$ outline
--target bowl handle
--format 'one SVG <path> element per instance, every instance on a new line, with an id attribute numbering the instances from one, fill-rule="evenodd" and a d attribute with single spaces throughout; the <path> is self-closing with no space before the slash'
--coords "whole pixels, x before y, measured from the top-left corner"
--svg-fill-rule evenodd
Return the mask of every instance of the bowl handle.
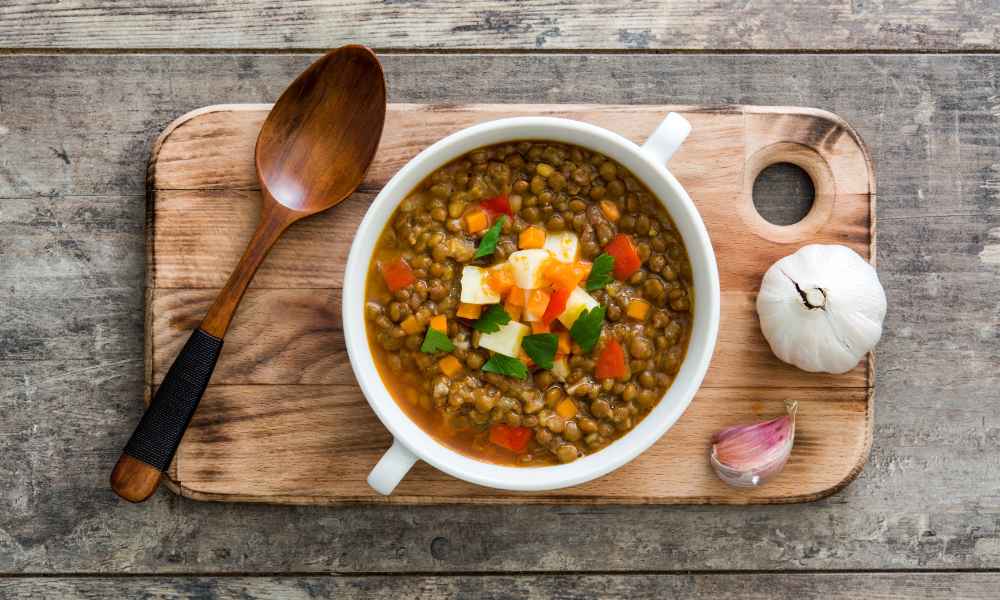
<path id="1" fill-rule="evenodd" d="M 367 483 L 377 492 L 383 495 L 389 495 L 416 462 L 417 458 L 414 454 L 398 441 L 394 439 L 392 446 L 386 452 L 372 470 L 367 479 Z"/>
<path id="2" fill-rule="evenodd" d="M 641 152 L 647 155 L 659 164 L 666 164 L 690 133 L 692 126 L 681 114 L 670 112 L 641 147 Z"/>

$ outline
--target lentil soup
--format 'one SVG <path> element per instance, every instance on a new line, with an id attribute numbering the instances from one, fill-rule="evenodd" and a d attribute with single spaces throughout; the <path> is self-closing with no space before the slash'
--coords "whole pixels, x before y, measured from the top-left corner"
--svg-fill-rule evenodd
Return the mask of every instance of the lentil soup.
<path id="1" fill-rule="evenodd" d="M 632 429 L 663 398 L 683 360 L 693 325 L 692 269 L 681 239 L 663 205 L 624 167 L 605 156 L 575 145 L 541 141 L 522 141 L 484 147 L 468 153 L 432 173 L 401 202 L 378 239 L 366 279 L 365 317 L 374 363 L 394 399 L 413 420 L 438 441 L 473 458 L 504 465 L 541 466 L 569 462 L 603 448 Z"/>

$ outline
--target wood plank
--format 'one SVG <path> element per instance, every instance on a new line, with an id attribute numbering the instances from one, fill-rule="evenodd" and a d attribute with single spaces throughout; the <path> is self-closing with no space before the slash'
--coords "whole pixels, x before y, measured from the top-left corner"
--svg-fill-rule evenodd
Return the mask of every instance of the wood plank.
<path id="1" fill-rule="evenodd" d="M 1 520 L 3 573 L 88 571 L 173 572 L 375 572 L 696 570 L 700 569 L 869 568 L 875 563 L 896 568 L 988 567 L 1000 557 L 995 521 L 1000 503 L 991 478 L 996 441 L 989 433 L 1000 426 L 1000 418 L 992 408 L 995 392 L 972 385 L 932 387 L 919 371 L 894 375 L 898 382 L 879 397 L 882 421 L 870 465 L 855 484 L 836 496 L 812 505 L 743 508 L 636 506 L 519 506 L 390 507 L 366 504 L 329 509 L 192 502 L 164 490 L 140 508 L 123 505 L 107 488 L 107 474 L 139 413 L 136 398 L 142 394 L 142 362 L 59 361 L 0 361 L 0 439 L 6 459 L 0 461 L 0 477 L 7 483 L 0 491 L 8 508 Z"/>
<path id="2" fill-rule="evenodd" d="M 0 199 L 0 293 L 0 360 L 43 360 L 56 356 L 75 358 L 98 355 L 107 361 L 132 359 L 141 354 L 141 340 L 129 332 L 141 329 L 143 322 L 143 298 L 135 296 L 143 281 L 145 245 L 143 241 L 143 200 L 141 196 L 65 196 L 58 198 L 14 198 Z M 45 307 L 44 316 L 39 316 L 39 305 Z M 0 155 L 5 151 L 0 141 Z"/>
<path id="3" fill-rule="evenodd" d="M 884 3 L 807 0 L 790 4 L 776 0 L 750 3 L 658 0 L 617 5 L 588 0 L 567 4 L 556 0 L 511 4 L 496 0 L 403 2 L 308 0 L 285 5 L 259 0 L 218 0 L 208 3 L 190 1 L 163 5 L 146 2 L 104 6 L 77 0 L 40 4 L 31 0 L 9 0 L 0 12 L 4 28 L 3 46 L 23 48 L 202 48 L 257 49 L 321 48 L 351 41 L 362 42 L 377 48 L 407 49 L 686 50 L 958 50 L 997 48 L 998 19 L 995 11 L 973 4 L 927 0 Z"/>
<path id="4" fill-rule="evenodd" d="M 994 110 L 996 56 L 746 55 L 392 55 L 384 57 L 392 98 L 401 102 L 534 102 L 803 104 L 829 108 L 855 125 L 869 144 L 879 171 L 879 271 L 891 303 L 879 352 L 875 441 L 871 459 L 856 483 L 816 504 L 775 507 L 422 507 L 354 505 L 331 509 L 190 502 L 165 491 L 140 508 L 124 506 L 108 490 L 106 476 L 140 414 L 136 400 L 142 396 L 143 161 L 158 132 L 177 115 L 219 101 L 269 102 L 315 55 L 0 55 L 0 349 L 0 452 L 0 572 L 378 572 L 839 569 L 994 569 L 1000 562 L 998 471 L 1000 416 L 995 409 L 1000 363 L 1000 282 L 997 265 L 981 258 L 1000 223 L 997 187 L 1000 139 Z M 918 598 L 923 592 L 897 580 L 886 584 Z M 929 581 L 973 575 L 934 573 Z M 457 82 L 449 86 L 427 86 L 437 78 Z M 830 585 L 836 589 L 846 578 L 838 572 Z"/>
<path id="5" fill-rule="evenodd" d="M 443 575 L 400 576 L 386 575 L 355 577 L 341 575 L 296 577 L 276 575 L 256 577 L 243 576 L 229 577 L 207 576 L 76 577 L 70 576 L 50 578 L 23 576 L 5 580 L 5 599 L 57 597 L 69 600 L 88 600 L 102 596 L 110 590 L 123 597 L 140 596 L 162 600 L 178 599 L 239 598 L 246 600 L 278 598 L 297 599 L 363 597 L 372 600 L 393 600 L 403 596 L 417 600 L 456 598 L 557 598 L 573 600 L 597 597 L 654 600 L 669 597 L 720 600 L 786 600 L 821 597 L 827 600 L 852 600 L 861 597 L 871 600 L 984 600 L 994 598 L 1000 579 L 997 573 L 787 573 L 729 574 L 695 573 L 682 574 L 524 575 L 513 576 Z"/>

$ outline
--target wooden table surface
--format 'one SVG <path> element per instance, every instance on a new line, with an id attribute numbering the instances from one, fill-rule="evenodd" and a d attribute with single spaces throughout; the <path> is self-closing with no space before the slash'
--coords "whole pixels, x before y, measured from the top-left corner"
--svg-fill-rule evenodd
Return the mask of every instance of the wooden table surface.
<path id="1" fill-rule="evenodd" d="M 106 2 L 6 0 L 0 6 L 0 597 L 177 597 L 408 597 L 996 598 L 1000 585 L 1000 9 L 997 2 L 837 0 L 702 3 L 689 0 L 538 2 L 395 0 L 281 2 L 244 0 Z M 871 148 L 878 176 L 878 269 L 890 301 L 885 333 L 878 349 L 874 445 L 867 468 L 851 486 L 828 499 L 805 505 L 738 507 L 387 506 L 299 507 L 202 503 L 177 498 L 163 489 L 146 505 L 125 505 L 107 487 L 108 472 L 139 415 L 142 386 L 144 171 L 151 142 L 168 121 L 190 109 L 218 102 L 270 102 L 322 49 L 350 42 L 366 43 L 381 51 L 392 102 L 529 102 L 807 105 L 835 111 L 854 125 Z M 795 211 L 781 177 L 760 189 L 780 197 L 778 211 Z"/>

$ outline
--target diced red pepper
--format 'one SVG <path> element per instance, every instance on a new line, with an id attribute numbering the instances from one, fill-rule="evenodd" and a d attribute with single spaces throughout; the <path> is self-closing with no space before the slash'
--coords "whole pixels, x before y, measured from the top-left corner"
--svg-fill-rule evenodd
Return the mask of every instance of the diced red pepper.
<path id="1" fill-rule="evenodd" d="M 379 267 L 386 284 L 391 292 L 395 292 L 408 286 L 416 282 L 416 278 L 411 268 L 403 257 L 398 257 L 391 261 L 380 263 Z"/>
<path id="2" fill-rule="evenodd" d="M 595 376 L 599 379 L 616 379 L 625 377 L 627 374 L 624 351 L 620 345 L 616 340 L 612 339 L 606 343 L 601 351 L 595 366 Z"/>
<path id="3" fill-rule="evenodd" d="M 561 314 L 565 311 L 568 299 L 571 293 L 570 289 L 557 289 L 552 294 L 541 320 L 545 325 L 549 325 Z"/>
<path id="4" fill-rule="evenodd" d="M 512 218 L 513 218 L 513 213 L 507 195 L 503 194 L 480 201 L 480 206 L 494 217 L 501 214 L 505 214 Z"/>
<path id="5" fill-rule="evenodd" d="M 641 260 L 631 237 L 625 234 L 618 234 L 614 239 L 605 246 L 604 251 L 614 258 L 614 266 L 613 273 L 616 278 L 620 280 L 625 280 L 641 268 Z"/>
<path id="6" fill-rule="evenodd" d="M 532 435 L 532 430 L 526 427 L 512 427 L 505 424 L 496 424 L 491 427 L 489 436 L 490 442 L 504 448 L 516 453 L 521 453 L 526 449 Z"/>

